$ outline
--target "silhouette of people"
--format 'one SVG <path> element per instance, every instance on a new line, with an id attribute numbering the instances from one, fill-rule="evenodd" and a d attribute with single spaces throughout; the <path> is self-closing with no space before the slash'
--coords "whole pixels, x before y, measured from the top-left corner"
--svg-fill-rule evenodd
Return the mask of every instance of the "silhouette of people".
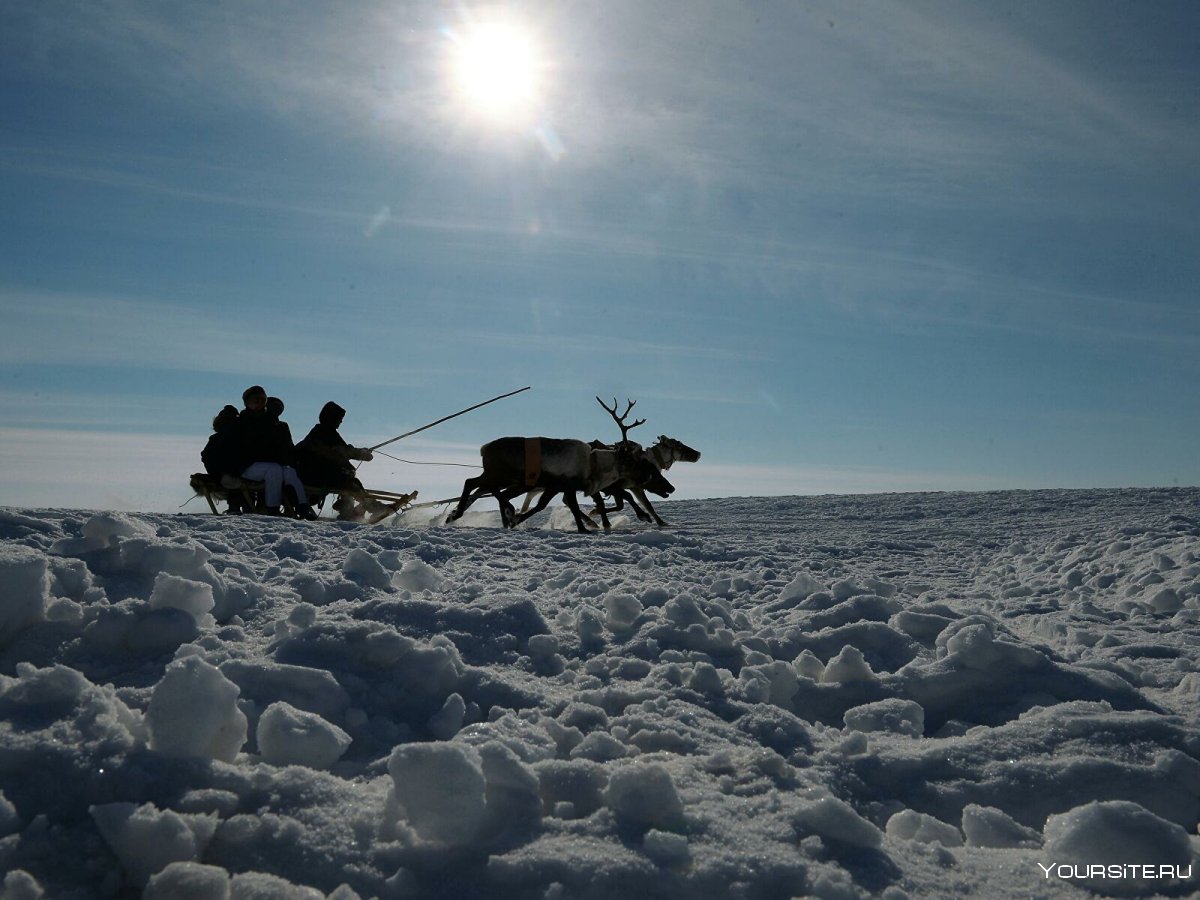
<path id="1" fill-rule="evenodd" d="M 346 442 L 339 430 L 347 411 L 332 400 L 321 408 L 318 422 L 297 446 L 300 471 L 305 483 L 333 490 L 363 491 L 363 486 L 356 476 L 351 460 L 370 461 L 374 456 L 369 449 L 355 447 Z M 334 505 L 341 519 L 358 519 L 367 508 L 357 508 L 352 497 L 342 494 Z"/>
<path id="2" fill-rule="evenodd" d="M 309 503 L 304 486 L 292 464 L 295 451 L 290 438 L 290 429 L 267 410 L 268 398 L 264 388 L 255 384 L 243 393 L 244 408 L 237 418 L 236 434 L 242 467 L 240 473 L 242 478 L 264 482 L 266 515 L 281 515 L 284 483 L 294 492 L 296 513 L 302 518 L 313 519 L 317 516 Z M 280 400 L 275 406 L 282 412 L 283 405 Z"/>
<path id="3" fill-rule="evenodd" d="M 278 443 L 279 455 L 283 465 L 284 495 L 290 494 L 292 504 L 300 518 L 311 519 L 318 518 L 306 499 L 304 486 L 297 469 L 297 452 L 292 437 L 289 425 L 281 419 L 285 406 L 283 401 L 278 397 L 268 396 L 265 408 L 267 415 L 274 420 L 277 431 L 276 439 Z"/>
<path id="4" fill-rule="evenodd" d="M 202 462 L 208 474 L 222 480 L 222 487 L 229 489 L 232 485 L 225 483 L 225 479 L 238 476 L 242 470 L 237 433 L 239 412 L 233 405 L 227 405 L 214 417 L 212 425 L 213 431 L 201 453 Z M 237 493 L 229 493 L 227 514 L 235 515 L 243 513 L 242 500 Z"/>

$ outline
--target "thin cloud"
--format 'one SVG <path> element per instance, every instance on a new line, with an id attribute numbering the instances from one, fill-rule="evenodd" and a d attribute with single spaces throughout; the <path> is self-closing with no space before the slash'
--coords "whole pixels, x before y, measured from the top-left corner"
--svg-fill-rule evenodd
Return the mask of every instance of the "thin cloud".
<path id="1" fill-rule="evenodd" d="M 0 290 L 0 311 L 4 312 L 6 327 L 0 338 L 0 350 L 7 365 L 61 365 L 65 360 L 76 366 L 119 367 L 244 375 L 249 369 L 284 377 L 348 384 L 412 387 L 424 384 L 435 371 L 425 367 L 409 371 L 387 359 L 364 359 L 351 351 L 339 353 L 328 350 L 329 334 L 283 316 L 272 319 L 269 331 L 253 320 L 239 325 L 206 312 L 181 305 L 118 297 L 45 292 L 9 288 Z M 69 330 L 58 327 L 63 320 L 73 323 Z"/>

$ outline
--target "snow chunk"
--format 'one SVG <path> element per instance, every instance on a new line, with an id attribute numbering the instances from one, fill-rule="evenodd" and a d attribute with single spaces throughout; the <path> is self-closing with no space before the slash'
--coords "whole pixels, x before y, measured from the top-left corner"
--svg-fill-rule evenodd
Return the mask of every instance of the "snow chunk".
<path id="1" fill-rule="evenodd" d="M 171 663 L 153 691 L 146 715 L 151 748 L 170 757 L 209 757 L 230 763 L 246 741 L 248 724 L 245 716 L 237 706 L 239 688 L 216 668 L 197 656 L 189 656 Z"/>
<path id="2" fill-rule="evenodd" d="M 138 887 L 145 886 L 152 875 L 159 872 L 172 862 L 196 862 L 207 846 L 215 831 L 218 821 L 215 815 L 182 815 L 171 810 L 161 811 L 149 803 L 139 806 L 133 803 L 111 803 L 90 807 L 89 811 L 105 841 L 117 856 L 130 881 Z"/>
<path id="3" fill-rule="evenodd" d="M 370 634 L 365 638 L 366 658 L 370 664 L 380 666 L 387 666 L 394 663 L 416 646 L 416 641 L 400 634 L 392 628 L 385 628 Z"/>
<path id="4" fill-rule="evenodd" d="M 613 633 L 622 633 L 631 630 L 643 611 L 643 607 L 641 601 L 631 594 L 623 592 L 611 592 L 604 597 L 604 605 L 606 612 L 605 624 Z"/>
<path id="5" fill-rule="evenodd" d="M 117 539 L 153 536 L 153 530 L 146 524 L 135 520 L 119 512 L 101 512 L 91 517 L 82 528 L 82 535 L 87 538 L 103 542 L 107 546 L 113 544 Z"/>
<path id="6" fill-rule="evenodd" d="M 904 610 L 891 617 L 888 624 L 919 641 L 927 641 L 935 639 L 945 628 L 951 624 L 954 620 L 948 617 L 931 613 L 926 613 L 913 610 Z"/>
<path id="7" fill-rule="evenodd" d="M 286 879 L 269 873 L 259 872 L 243 872 L 232 876 L 230 887 L 230 900 L 326 900 L 325 895 L 319 889 L 294 884 Z"/>
<path id="8" fill-rule="evenodd" d="M 538 777 L 531 768 L 525 765 L 513 750 L 496 740 L 489 740 L 476 747 L 481 759 L 486 786 L 485 797 L 485 812 L 482 837 L 487 838 L 510 829 L 531 826 L 541 820 L 542 807 Z"/>
<path id="9" fill-rule="evenodd" d="M 603 791 L 607 784 L 605 769 L 600 763 L 583 760 L 546 760 L 535 764 L 534 768 L 544 809 L 548 811 L 552 810 L 561 818 L 590 815 L 603 805 Z"/>
<path id="10" fill-rule="evenodd" d="M 914 701 L 894 698 L 884 700 L 855 707 L 846 711 L 843 718 L 846 727 L 855 731 L 870 733 L 875 732 L 887 732 L 907 735 L 911 737 L 921 737 L 924 730 L 924 710 L 920 704 Z"/>
<path id="11" fill-rule="evenodd" d="M 965 668 L 986 671 L 999 668 L 1032 669 L 1044 662 L 1046 658 L 1032 647 L 996 640 L 995 623 L 981 616 L 972 616 L 951 624 L 940 633 L 935 642 L 949 659 Z"/>
<path id="12" fill-rule="evenodd" d="M 21 830 L 21 822 L 15 807 L 0 790 L 0 839 Z"/>
<path id="13" fill-rule="evenodd" d="M 2 884 L 0 884 L 0 897 L 4 900 L 39 900 L 44 896 L 44 892 L 37 880 L 26 871 L 17 869 L 7 873 Z"/>
<path id="14" fill-rule="evenodd" d="M 839 602 L 846 600 L 852 597 L 869 593 L 868 589 L 851 580 L 847 579 L 839 581 L 832 585 L 831 590 L 834 599 Z"/>
<path id="15" fill-rule="evenodd" d="M 630 755 L 632 749 L 607 732 L 601 731 L 594 731 L 586 736 L 582 741 L 571 750 L 569 755 L 573 759 L 583 759 L 601 762 L 624 758 Z"/>
<path id="16" fill-rule="evenodd" d="M 668 831 L 680 831 L 684 826 L 683 807 L 671 776 L 664 766 L 656 763 L 647 765 L 637 765 L 624 768 L 613 774 L 604 795 L 605 802 L 619 820 L 637 826 Z"/>
<path id="17" fill-rule="evenodd" d="M 188 612 L 199 626 L 214 626 L 216 620 L 210 615 L 215 603 L 212 585 L 160 571 L 156 578 L 150 598 L 150 605 L 152 609 L 172 608 Z"/>
<path id="18" fill-rule="evenodd" d="M 798 676 L 804 677 L 817 682 L 821 682 L 825 669 L 825 664 L 809 649 L 803 649 L 793 662 L 793 667 Z"/>
<path id="19" fill-rule="evenodd" d="M 846 684 L 878 681 L 877 677 L 866 662 L 861 650 L 851 645 L 845 645 L 836 657 L 830 659 L 824 670 L 821 679 L 822 683 L 837 683 Z"/>
<path id="20" fill-rule="evenodd" d="M 1147 602 L 1156 612 L 1169 613 L 1177 612 L 1183 608 L 1183 601 L 1175 590 L 1171 588 L 1162 588 L 1152 595 Z"/>
<path id="21" fill-rule="evenodd" d="M 959 847 L 963 845 L 963 837 L 957 828 L 932 816 L 909 809 L 892 815 L 886 824 L 886 832 L 889 837 L 915 841 L 922 843 L 938 843 L 947 847 Z"/>
<path id="22" fill-rule="evenodd" d="M 681 865 L 688 862 L 690 855 L 687 836 L 662 831 L 655 829 L 650 829 L 643 838 L 643 850 L 647 856 L 662 866 Z"/>
<path id="23" fill-rule="evenodd" d="M 1089 865 L 1101 864 L 1110 865 L 1152 866 L 1157 871 L 1159 866 L 1189 867 L 1195 862 L 1187 832 L 1181 827 L 1157 816 L 1137 803 L 1126 801 L 1095 801 L 1062 813 L 1049 816 L 1045 828 L 1045 864 L 1050 865 L 1073 865 L 1085 871 Z M 1167 886 L 1161 879 L 1132 877 L 1123 879 L 1101 878 L 1071 880 L 1099 892 L 1111 895 L 1128 896 L 1157 892 Z"/>
<path id="24" fill-rule="evenodd" d="M 221 664 L 220 672 L 240 689 L 242 695 L 264 707 L 276 701 L 283 701 L 299 709 L 314 713 L 331 722 L 341 721 L 350 705 L 350 696 L 329 670 L 265 661 L 229 660 Z"/>
<path id="25" fill-rule="evenodd" d="M 46 557 L 40 552 L 17 545 L 0 545 L 0 599 L 0 647 L 7 645 L 22 631 L 31 625 L 45 620 L 49 594 L 50 580 Z"/>
<path id="26" fill-rule="evenodd" d="M 966 846 L 998 848 L 1035 848 L 1041 846 L 1042 839 L 1039 833 L 1022 825 L 1001 810 L 991 807 L 986 807 L 975 804 L 969 804 L 963 808 L 962 821 L 962 831 L 966 836 Z"/>
<path id="27" fill-rule="evenodd" d="M 360 548 L 354 548 L 347 556 L 342 567 L 343 573 L 348 577 L 359 581 L 369 587 L 385 590 L 391 587 L 391 575 L 388 571 L 376 558 L 366 551 Z"/>
<path id="28" fill-rule="evenodd" d="M 448 740 L 458 733 L 463 727 L 466 711 L 466 705 L 461 695 L 457 693 L 451 693 L 447 698 L 440 710 L 430 717 L 428 724 L 431 733 L 440 740 Z"/>
<path id="29" fill-rule="evenodd" d="M 795 668 L 791 664 L 784 661 L 775 660 L 766 664 L 754 666 L 743 666 L 739 675 L 739 680 L 748 699 L 756 702 L 773 704 L 791 710 L 791 701 L 798 690 L 798 680 Z"/>
<path id="30" fill-rule="evenodd" d="M 801 571 L 782 590 L 779 599 L 782 603 L 792 603 L 801 601 L 816 592 L 825 590 L 825 586 L 814 578 L 810 573 Z"/>
<path id="31" fill-rule="evenodd" d="M 829 795 L 800 810 L 795 819 L 795 826 L 802 833 L 814 834 L 846 844 L 868 848 L 878 848 L 882 842 L 883 833 L 873 824 L 861 816 L 846 802 Z"/>
<path id="32" fill-rule="evenodd" d="M 321 770 L 329 769 L 342 755 L 350 745 L 351 739 L 347 733 L 314 713 L 306 712 L 281 701 L 270 704 L 259 719 L 256 734 L 259 751 L 266 761 L 275 765 L 299 765 Z"/>
<path id="33" fill-rule="evenodd" d="M 172 862 L 164 869 L 151 877 L 142 896 L 142 900 L 228 900 L 230 893 L 230 876 L 223 868 L 192 862 Z"/>
<path id="34" fill-rule="evenodd" d="M 486 802 L 486 784 L 481 756 L 475 748 L 460 743 L 403 744 L 394 750 L 388 762 L 388 770 L 393 782 L 388 804 L 391 820 L 402 815 L 420 839 L 454 846 L 465 846 L 473 841 L 483 820 Z"/>
<path id="35" fill-rule="evenodd" d="M 445 578 L 429 564 L 419 559 L 407 560 L 400 569 L 390 579 L 391 586 L 399 590 L 407 590 L 414 593 L 419 593 L 426 590 L 438 592 L 445 584 Z"/>
<path id="36" fill-rule="evenodd" d="M 206 565 L 212 554 L 207 548 L 197 542 L 179 543 L 166 543 L 158 541 L 139 540 L 125 541 L 121 546 L 122 557 L 131 569 L 135 567 L 146 576 L 162 573 L 195 579 L 211 572 Z"/>

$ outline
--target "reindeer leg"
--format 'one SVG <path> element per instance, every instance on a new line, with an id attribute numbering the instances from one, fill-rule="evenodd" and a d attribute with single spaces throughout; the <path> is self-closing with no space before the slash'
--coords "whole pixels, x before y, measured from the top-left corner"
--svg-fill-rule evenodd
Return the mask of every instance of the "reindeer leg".
<path id="1" fill-rule="evenodd" d="M 531 510 L 523 511 L 517 516 L 514 526 L 522 523 L 547 507 L 550 502 L 559 492 L 544 489 L 537 503 Z M 573 499 L 573 494 L 570 495 Z"/>
<path id="2" fill-rule="evenodd" d="M 574 491 L 566 491 L 564 494 L 564 502 L 571 511 L 575 519 L 578 530 L 582 533 L 588 533 L 590 521 L 582 514 Z M 604 524 L 607 531 L 609 526 L 606 517 L 604 517 Z M 598 499 L 597 495 L 594 499 Z"/>
<path id="3" fill-rule="evenodd" d="M 504 493 L 494 493 L 499 505 L 502 523 L 505 528 L 516 528 L 517 513 L 509 498 Z"/>
<path id="4" fill-rule="evenodd" d="M 482 494 L 483 476 L 476 476 L 468 479 L 464 482 L 463 491 L 457 506 L 447 518 L 447 522 L 455 521 L 460 518 L 474 501 Z"/>
<path id="5" fill-rule="evenodd" d="M 523 514 L 528 510 L 535 496 L 538 496 L 541 492 L 541 488 L 536 488 L 526 493 L 520 512 Z"/>
<path id="6" fill-rule="evenodd" d="M 647 522 L 651 521 L 651 517 L 623 488 L 617 492 L 618 502 L 617 510 L 623 506 L 624 501 L 628 501 L 639 521 Z M 634 488 L 640 497 L 645 495 L 639 489 Z"/>
<path id="7" fill-rule="evenodd" d="M 515 528 L 521 519 L 511 501 L 517 496 L 526 492 L 524 488 L 510 489 L 492 491 L 500 507 L 502 522 L 505 528 Z"/>
<path id="8" fill-rule="evenodd" d="M 593 500 L 598 499 L 597 505 L 589 512 L 589 516 L 593 518 L 604 513 L 617 512 L 623 509 L 624 504 L 623 493 L 619 490 L 614 490 L 611 495 L 615 498 L 615 505 L 612 507 L 604 507 L 603 495 L 594 495 Z"/>
<path id="9" fill-rule="evenodd" d="M 598 505 L 598 511 L 600 514 L 604 530 L 607 531 L 611 530 L 611 525 L 607 515 L 607 511 L 604 506 L 602 497 L 599 493 L 591 496 L 592 498 Z"/>
<path id="10" fill-rule="evenodd" d="M 657 513 L 654 509 L 649 499 L 642 488 L 636 486 L 633 490 L 645 507 L 655 522 L 660 527 L 664 527 L 668 525 Z"/>
<path id="11" fill-rule="evenodd" d="M 639 520 L 643 522 L 648 522 L 652 521 L 651 514 L 644 509 L 639 503 L 634 500 L 632 496 L 627 496 L 630 505 L 633 509 Z M 641 492 L 640 489 L 635 489 L 643 497 L 645 492 Z M 645 500 L 646 507 L 649 507 L 649 501 Z"/>

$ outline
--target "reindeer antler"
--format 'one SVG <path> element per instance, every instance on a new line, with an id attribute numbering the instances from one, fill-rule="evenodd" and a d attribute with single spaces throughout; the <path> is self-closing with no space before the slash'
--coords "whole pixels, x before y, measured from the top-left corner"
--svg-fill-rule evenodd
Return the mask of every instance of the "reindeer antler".
<path id="1" fill-rule="evenodd" d="M 647 419 L 637 419 L 633 423 L 626 425 L 625 421 L 637 401 L 627 399 L 627 406 L 624 412 L 618 416 L 616 411 L 617 407 L 617 401 L 615 397 L 611 408 L 607 405 L 597 396 L 597 401 L 610 415 L 614 420 L 620 429 L 622 434 L 621 443 L 629 443 L 628 436 L 628 432 L 633 428 L 645 423 Z"/>

